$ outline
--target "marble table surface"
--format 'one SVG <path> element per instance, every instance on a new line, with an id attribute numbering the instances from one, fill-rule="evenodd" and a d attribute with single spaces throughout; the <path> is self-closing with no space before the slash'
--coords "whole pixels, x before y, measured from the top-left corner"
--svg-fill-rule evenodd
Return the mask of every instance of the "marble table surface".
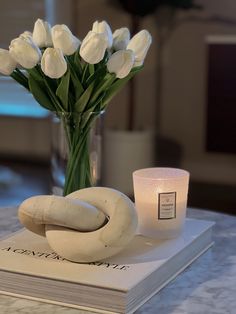
<path id="1" fill-rule="evenodd" d="M 172 282 L 153 297 L 139 309 L 134 313 L 139 314 L 228 314 L 232 314 L 236 313 L 236 216 L 232 216 L 199 209 L 188 209 L 188 217 L 216 221 L 213 232 L 214 246 L 201 256 L 190 266 Z M 0 314 L 11 314 L 15 313 L 28 314 L 60 314 L 64 313 L 71 314 L 87 314 L 93 312 L 84 311 L 75 309 L 12 297 L 0 295 Z M 0 208 L 0 237 L 17 230 L 21 227 L 17 219 L 16 212 L 16 208 Z"/>

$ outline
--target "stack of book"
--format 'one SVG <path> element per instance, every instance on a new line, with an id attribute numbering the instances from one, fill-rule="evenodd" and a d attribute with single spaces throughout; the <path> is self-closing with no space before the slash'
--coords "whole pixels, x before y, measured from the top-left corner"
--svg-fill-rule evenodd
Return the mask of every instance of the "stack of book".
<path id="1" fill-rule="evenodd" d="M 183 234 L 178 238 L 170 240 L 160 241 L 138 235 L 134 239 L 120 254 L 106 260 L 84 264 L 69 262 L 59 256 L 50 249 L 45 238 L 38 236 L 24 229 L 0 241 L 0 293 L 10 295 L 39 300 L 46 302 L 60 304 L 72 307 L 107 313 L 132 313 L 169 282 L 206 250 L 212 245 L 211 234 L 213 223 L 201 220 L 187 219 Z"/>

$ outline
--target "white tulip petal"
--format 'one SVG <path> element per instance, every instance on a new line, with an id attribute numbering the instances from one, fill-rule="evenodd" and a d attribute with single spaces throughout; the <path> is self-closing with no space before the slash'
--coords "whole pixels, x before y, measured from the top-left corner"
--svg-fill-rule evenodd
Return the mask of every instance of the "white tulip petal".
<path id="1" fill-rule="evenodd" d="M 100 62 L 103 58 L 107 47 L 107 42 L 105 34 L 101 33 L 97 33 L 90 31 L 86 36 L 82 42 L 80 48 L 80 56 L 87 62 L 91 64 L 96 64 Z"/>
<path id="2" fill-rule="evenodd" d="M 51 29 L 51 27 L 49 23 L 40 19 L 38 19 L 35 23 L 32 37 L 34 42 L 39 48 L 46 47 L 52 46 Z"/>
<path id="3" fill-rule="evenodd" d="M 41 64 L 42 71 L 43 71 L 45 75 L 51 78 L 59 78 L 63 76 L 66 73 L 67 69 L 67 63 L 65 59 L 61 50 L 62 49 L 56 48 L 47 48 L 44 52 L 42 57 Z"/>
<path id="4" fill-rule="evenodd" d="M 130 40 L 130 32 L 128 28 L 124 27 L 123 28 L 117 29 L 113 34 L 113 46 L 114 50 L 122 50 L 126 49 L 127 46 Z"/>
<path id="5" fill-rule="evenodd" d="M 9 46 L 9 51 L 11 55 L 14 59 L 18 63 L 23 67 L 29 69 L 35 67 L 38 62 L 40 61 L 41 57 L 41 53 L 40 49 L 36 46 L 30 37 L 28 37 L 22 38 L 21 36 L 21 38 L 17 38 L 11 41 L 10 48 Z"/>
<path id="6" fill-rule="evenodd" d="M 135 58 L 133 51 L 129 50 L 120 50 L 111 55 L 111 56 L 108 61 L 107 66 L 108 71 L 111 73 L 115 73 L 117 78 L 121 78 L 119 79 L 126 77 L 130 72 L 133 66 Z"/>
<path id="7" fill-rule="evenodd" d="M 11 56 L 8 50 L 0 48 L 0 73 L 4 74 L 5 75 L 9 75 L 13 72 L 17 65 L 17 63 Z"/>
<path id="8" fill-rule="evenodd" d="M 93 24 L 92 31 L 93 32 L 100 34 L 102 33 L 105 34 L 107 43 L 107 47 L 110 48 L 112 47 L 113 41 L 113 37 L 111 29 L 109 25 L 106 21 L 102 21 L 102 22 L 95 21 Z"/>
<path id="9" fill-rule="evenodd" d="M 138 33 L 132 38 L 127 46 L 127 49 L 129 49 L 133 51 L 135 55 L 135 62 L 134 66 L 139 66 L 143 64 L 145 58 L 149 48 L 152 42 L 152 38 L 150 34 L 147 30 L 143 30 Z"/>
<path id="10" fill-rule="evenodd" d="M 54 48 L 60 48 L 62 51 L 64 55 L 72 55 L 78 48 L 80 44 L 80 40 L 72 34 L 70 30 L 66 25 L 62 24 L 63 25 L 56 25 L 52 27 L 52 39 Z"/>
<path id="11" fill-rule="evenodd" d="M 25 31 L 21 34 L 20 34 L 19 38 L 26 39 L 32 39 L 32 33 L 28 31 Z"/>

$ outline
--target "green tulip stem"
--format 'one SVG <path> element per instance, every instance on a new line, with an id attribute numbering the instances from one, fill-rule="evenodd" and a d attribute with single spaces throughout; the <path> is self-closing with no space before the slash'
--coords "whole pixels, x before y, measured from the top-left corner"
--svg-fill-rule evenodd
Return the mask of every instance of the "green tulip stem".
<path id="1" fill-rule="evenodd" d="M 90 164 L 89 140 L 90 135 L 90 131 L 92 126 L 99 114 L 100 113 L 93 114 L 92 112 L 89 118 L 83 117 L 82 116 L 78 124 L 79 125 L 69 124 L 67 120 L 62 120 L 66 132 L 67 140 L 70 139 L 70 143 L 68 157 L 65 179 L 64 190 L 63 192 L 64 196 L 69 194 L 76 190 L 92 186 L 93 181 Z"/>
<path id="2" fill-rule="evenodd" d="M 72 145 L 71 145 L 69 154 L 68 159 L 65 179 L 64 190 L 64 195 L 67 195 L 75 190 L 91 186 L 90 165 L 89 159 L 88 140 L 88 136 L 90 128 L 86 128 L 88 129 L 82 134 L 79 129 L 75 134 L 74 132 L 74 136 L 78 137 L 78 141 L 74 140 Z"/>

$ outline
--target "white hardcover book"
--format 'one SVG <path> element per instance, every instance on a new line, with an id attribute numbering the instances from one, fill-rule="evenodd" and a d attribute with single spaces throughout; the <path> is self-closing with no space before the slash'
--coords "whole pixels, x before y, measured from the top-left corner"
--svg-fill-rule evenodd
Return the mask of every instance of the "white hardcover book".
<path id="1" fill-rule="evenodd" d="M 113 257 L 102 261 L 84 264 L 69 262 L 60 257 L 50 249 L 45 238 L 34 234 L 24 229 L 0 241 L 0 293 L 20 296 L 26 298 L 36 299 L 46 302 L 66 305 L 72 307 L 91 310 L 96 312 L 119 313 L 132 313 L 169 282 L 206 250 L 212 245 L 211 233 L 213 222 L 191 219 L 186 219 L 184 232 L 179 238 L 170 240 L 160 241 L 137 235 L 125 250 Z"/>

